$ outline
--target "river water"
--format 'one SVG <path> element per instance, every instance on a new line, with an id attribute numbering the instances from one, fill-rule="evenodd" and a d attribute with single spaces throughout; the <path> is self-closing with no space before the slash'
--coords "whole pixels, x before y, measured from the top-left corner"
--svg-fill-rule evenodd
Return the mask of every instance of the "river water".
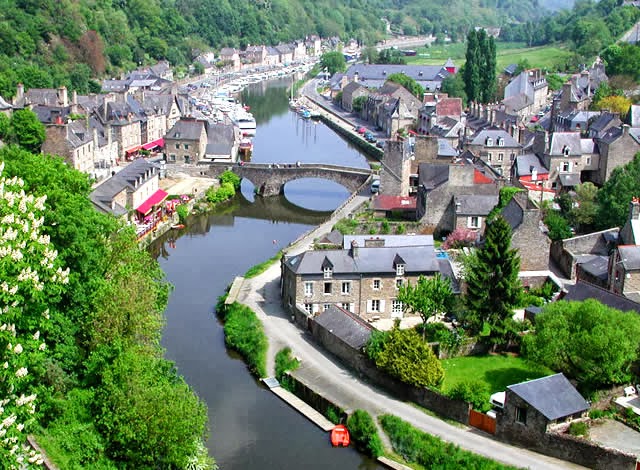
<path id="1" fill-rule="evenodd" d="M 322 220 L 349 196 L 347 190 L 331 181 L 308 179 L 289 183 L 285 188 L 285 196 L 254 200 L 252 184 L 243 181 L 241 196 L 220 214 L 211 214 L 192 218 L 183 234 L 169 233 L 151 247 L 173 288 L 166 311 L 166 324 L 162 341 L 167 358 L 175 362 L 179 371 L 208 406 L 211 434 L 207 446 L 222 469 L 254 470 L 279 469 L 378 469 L 379 465 L 350 448 L 332 448 L 326 434 L 274 395 L 252 377 L 239 357 L 226 349 L 222 327 L 213 312 L 216 300 L 235 277 L 242 274 L 250 267 L 270 257 Z M 303 120 L 288 109 L 287 88 L 292 81 L 283 79 L 255 85 L 243 92 L 242 98 L 256 118 L 257 126 L 252 161 L 284 163 L 304 162 L 341 164 L 357 167 L 367 166 L 365 157 L 322 124 Z"/>

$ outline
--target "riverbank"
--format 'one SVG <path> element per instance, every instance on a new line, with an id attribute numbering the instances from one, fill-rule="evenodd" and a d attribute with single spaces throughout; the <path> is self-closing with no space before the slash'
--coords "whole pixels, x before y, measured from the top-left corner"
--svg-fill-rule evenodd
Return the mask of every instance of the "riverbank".
<path id="1" fill-rule="evenodd" d="M 307 335 L 293 324 L 282 308 L 279 288 L 280 266 L 275 264 L 255 278 L 245 280 L 238 294 L 238 301 L 250 307 L 262 322 L 269 341 L 267 361 L 267 373 L 273 376 L 275 352 L 285 347 L 290 347 L 296 357 L 301 358 L 301 367 L 293 373 L 330 401 L 347 410 L 363 409 L 369 412 L 374 418 L 383 414 L 393 414 L 421 430 L 437 436 L 470 451 L 510 465 L 540 469 L 583 468 L 573 464 L 498 442 L 467 427 L 452 425 L 428 415 L 409 404 L 400 401 L 386 393 L 362 381 L 309 339 Z M 300 238 L 285 250 L 286 254 L 294 255 L 310 248 L 315 238 L 330 231 L 336 221 L 357 209 L 368 198 L 358 195 L 333 214 L 332 218 Z"/>

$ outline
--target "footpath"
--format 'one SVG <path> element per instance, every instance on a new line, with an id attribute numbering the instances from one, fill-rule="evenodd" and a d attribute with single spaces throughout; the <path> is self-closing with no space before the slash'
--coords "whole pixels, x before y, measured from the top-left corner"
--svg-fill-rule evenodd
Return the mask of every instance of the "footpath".
<path id="1" fill-rule="evenodd" d="M 386 413 L 394 415 L 410 423 L 415 427 L 473 452 L 510 465 L 535 469 L 578 469 L 584 467 L 503 443 L 480 431 L 458 424 L 451 424 L 429 415 L 415 406 L 401 401 L 381 390 L 361 380 L 313 342 L 310 336 L 296 326 L 282 308 L 280 294 L 280 266 L 277 262 L 259 276 L 244 281 L 238 292 L 237 301 L 251 308 L 262 322 L 269 341 L 268 362 L 268 373 L 273 376 L 275 354 L 284 347 L 290 347 L 294 355 L 301 359 L 301 367 L 293 373 L 316 391 L 345 410 L 364 409 L 375 417 Z M 285 252 L 289 255 L 297 254 L 308 249 L 317 237 L 330 231 L 335 222 L 353 212 L 368 198 L 365 194 L 355 195 L 326 222 L 296 240 Z"/>

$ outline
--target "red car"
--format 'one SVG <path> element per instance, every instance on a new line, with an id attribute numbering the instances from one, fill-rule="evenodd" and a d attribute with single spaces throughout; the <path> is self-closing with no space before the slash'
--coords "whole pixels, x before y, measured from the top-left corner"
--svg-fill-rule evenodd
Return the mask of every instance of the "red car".
<path id="1" fill-rule="evenodd" d="M 364 127 L 358 127 L 357 129 L 357 133 L 362 134 L 360 135 L 364 135 L 367 131 L 368 130 Z"/>

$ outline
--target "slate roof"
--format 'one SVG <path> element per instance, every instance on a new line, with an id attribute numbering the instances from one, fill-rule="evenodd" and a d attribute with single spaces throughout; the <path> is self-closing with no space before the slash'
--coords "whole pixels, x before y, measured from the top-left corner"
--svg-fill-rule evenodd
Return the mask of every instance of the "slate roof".
<path id="1" fill-rule="evenodd" d="M 318 314 L 313 321 L 332 333 L 354 349 L 359 350 L 366 344 L 370 337 L 373 328 L 365 322 L 358 318 L 354 315 L 332 304 L 328 309 Z"/>
<path id="2" fill-rule="evenodd" d="M 586 139 L 581 139 L 581 150 L 582 154 L 589 154 L 598 153 L 597 145 L 596 144 L 593 139 L 585 138 Z"/>
<path id="3" fill-rule="evenodd" d="M 438 145 L 438 150 L 437 157 L 455 157 L 458 155 L 458 151 L 452 146 L 449 140 L 445 139 L 437 139 Z"/>
<path id="4" fill-rule="evenodd" d="M 503 209 L 501 214 L 509 224 L 514 231 L 522 222 L 524 217 L 524 209 L 525 209 L 522 205 L 522 201 L 515 195 L 511 200 Z"/>
<path id="5" fill-rule="evenodd" d="M 235 138 L 234 125 L 219 123 L 208 126 L 207 138 L 206 155 L 230 155 L 234 144 Z"/>
<path id="6" fill-rule="evenodd" d="M 337 230 L 333 230 L 322 237 L 318 239 L 316 243 L 320 244 L 343 245 L 343 236 L 341 232 Z"/>
<path id="7" fill-rule="evenodd" d="M 517 94 L 503 99 L 502 103 L 507 113 L 516 113 L 532 105 L 533 101 L 527 95 L 523 94 Z"/>
<path id="8" fill-rule="evenodd" d="M 619 125 L 620 123 L 619 117 L 617 113 L 616 114 L 607 112 L 604 112 L 598 116 L 594 122 L 589 126 L 589 130 L 593 130 L 597 132 L 604 130 L 607 126 L 614 125 Z"/>
<path id="9" fill-rule="evenodd" d="M 608 279 L 609 257 L 601 255 L 594 255 L 590 254 L 586 255 L 578 256 L 577 263 L 581 268 L 582 270 L 596 278 L 605 281 Z"/>
<path id="10" fill-rule="evenodd" d="M 433 164 L 423 163 L 419 165 L 419 185 L 424 187 L 427 190 L 432 190 L 449 180 L 449 164 Z"/>
<path id="11" fill-rule="evenodd" d="M 458 195 L 454 197 L 456 208 L 456 215 L 462 215 L 485 216 L 497 205 L 499 199 L 498 195 Z"/>
<path id="12" fill-rule="evenodd" d="M 503 139 L 505 144 L 501 147 L 522 147 L 509 133 L 502 129 L 483 129 L 472 136 L 469 145 L 485 146 L 488 138 L 493 139 L 492 147 L 498 147 L 498 138 Z"/>
<path id="13" fill-rule="evenodd" d="M 567 292 L 562 298 L 562 300 L 571 301 L 583 301 L 589 299 L 594 299 L 612 308 L 625 312 L 634 311 L 640 314 L 640 304 L 633 301 L 623 296 L 614 293 L 590 283 L 579 280 L 573 285 L 564 286 Z"/>
<path id="14" fill-rule="evenodd" d="M 381 64 L 352 64 L 345 73 L 351 82 L 357 72 L 359 82 L 365 86 L 371 88 L 378 88 L 384 85 L 388 76 L 397 73 L 403 73 L 412 78 L 425 89 L 432 90 L 438 88 L 443 80 L 451 75 L 443 66 L 411 65 Z M 332 79 L 332 85 L 341 78 L 336 74 Z"/>
<path id="15" fill-rule="evenodd" d="M 93 140 L 93 129 L 87 129 L 85 120 L 77 120 L 67 124 L 67 140 L 70 145 L 73 149 L 77 148 L 90 142 Z"/>
<path id="16" fill-rule="evenodd" d="M 551 421 L 583 412 L 589 409 L 589 405 L 586 401 L 569 381 L 561 372 L 557 374 L 509 386 L 507 388 L 521 398 Z"/>
<path id="17" fill-rule="evenodd" d="M 103 80 L 102 85 L 102 90 L 105 92 L 122 92 L 128 90 L 129 80 Z"/>
<path id="18" fill-rule="evenodd" d="M 67 117 L 70 113 L 70 107 L 47 106 L 43 105 L 37 105 L 32 108 L 32 110 L 36 115 L 41 123 L 53 123 L 54 116 L 60 116 L 65 123 Z"/>
<path id="19" fill-rule="evenodd" d="M 640 127 L 640 105 L 633 105 L 632 103 L 629 113 L 629 118 L 628 116 L 629 124 L 633 127 Z"/>
<path id="20" fill-rule="evenodd" d="M 334 274 L 392 274 L 396 272 L 394 265 L 394 260 L 398 254 L 407 261 L 405 268 L 405 273 L 433 273 L 439 271 L 439 266 L 435 254 L 433 246 L 407 247 L 392 247 L 372 248 L 358 247 L 356 257 L 350 256 L 350 250 L 330 250 L 308 251 L 289 258 L 285 261 L 296 274 L 322 275 L 322 264 L 328 261 L 333 267 Z"/>
<path id="21" fill-rule="evenodd" d="M 619 255 L 622 263 L 626 271 L 635 270 L 640 270 L 640 245 L 623 245 L 618 247 Z"/>
<path id="22" fill-rule="evenodd" d="M 554 132 L 551 136 L 551 140 L 548 155 L 563 155 L 564 149 L 568 147 L 570 156 L 577 156 L 581 155 L 582 148 L 580 132 Z"/>
<path id="23" fill-rule="evenodd" d="M 601 137 L 600 135 L 600 140 L 601 140 L 606 143 L 610 144 L 614 142 L 620 137 L 622 136 L 622 128 L 620 127 L 613 127 L 608 129 L 607 129 Z"/>
<path id="24" fill-rule="evenodd" d="M 514 75 L 518 67 L 518 64 L 509 64 L 508 66 L 504 68 L 504 73 L 511 75 Z"/>
<path id="25" fill-rule="evenodd" d="M 361 235 L 345 235 L 343 239 L 342 244 L 344 249 L 350 249 L 352 241 L 355 241 L 359 247 L 364 247 L 367 240 L 383 239 L 385 247 L 434 246 L 434 240 L 432 235 L 383 235 L 379 236 Z"/>
<path id="26" fill-rule="evenodd" d="M 202 121 L 188 120 L 181 119 L 175 123 L 173 127 L 166 133 L 165 139 L 173 139 L 186 140 L 199 141 L 204 124 Z"/>
<path id="27" fill-rule="evenodd" d="M 516 156 L 516 166 L 517 176 L 530 176 L 535 168 L 538 175 L 544 174 L 548 174 L 548 170 L 544 166 L 537 155 L 533 153 L 527 153 L 529 154 L 520 155 Z"/>

